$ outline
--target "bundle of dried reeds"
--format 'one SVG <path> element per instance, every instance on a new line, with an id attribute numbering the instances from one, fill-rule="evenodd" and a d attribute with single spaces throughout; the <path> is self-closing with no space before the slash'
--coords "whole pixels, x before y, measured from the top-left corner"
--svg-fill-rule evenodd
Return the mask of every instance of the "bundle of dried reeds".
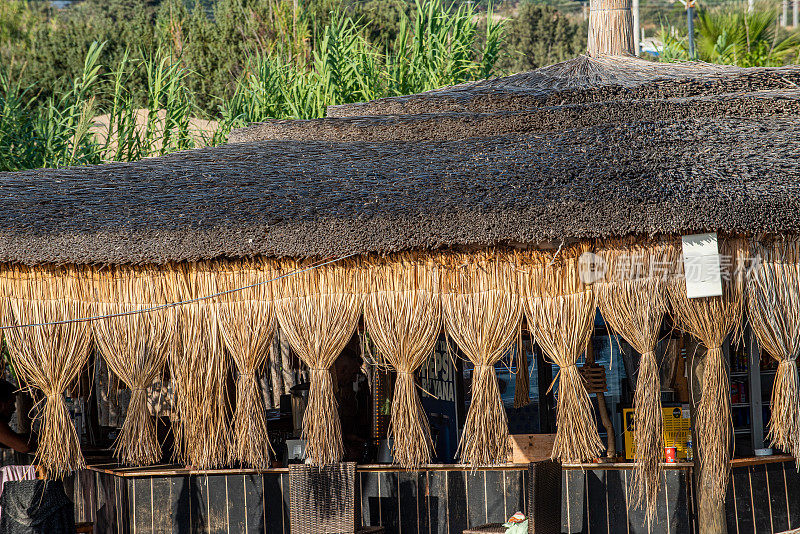
<path id="1" fill-rule="evenodd" d="M 233 439 L 231 461 L 259 469 L 270 467 L 270 449 L 264 400 L 261 394 L 257 373 L 264 368 L 268 358 L 276 324 L 274 309 L 272 302 L 272 288 L 268 281 L 274 278 L 275 269 L 269 262 L 244 262 L 216 264 L 216 293 L 244 287 L 248 288 L 221 296 L 211 304 L 209 310 L 215 318 L 223 342 L 236 365 L 238 373 L 236 384 L 236 406 L 233 419 Z"/>
<path id="2" fill-rule="evenodd" d="M 343 447 L 337 402 L 335 397 L 330 367 L 354 334 L 362 308 L 361 281 L 361 267 L 354 261 L 343 261 L 310 269 L 304 269 L 311 264 L 287 260 L 281 263 L 281 272 L 299 271 L 281 279 L 277 285 L 275 308 L 281 331 L 287 338 L 293 350 L 310 369 L 310 384 L 308 402 L 303 420 L 303 436 L 306 441 L 306 454 L 314 465 L 327 465 L 340 461 L 343 454 Z"/>
<path id="3" fill-rule="evenodd" d="M 169 363 L 175 398 L 173 430 L 178 461 L 202 469 L 225 466 L 229 459 L 230 436 L 228 427 L 226 387 L 228 364 L 224 354 L 217 324 L 209 308 L 211 304 L 207 301 L 197 301 L 177 307 L 178 328 L 177 333 L 177 350 L 170 352 Z M 178 264 L 165 280 L 166 292 L 174 302 L 214 294 L 216 290 L 215 268 L 209 263 Z"/>
<path id="4" fill-rule="evenodd" d="M 558 366 L 557 432 L 551 457 L 565 463 L 575 463 L 593 459 L 600 455 L 604 448 L 599 436 L 592 411 L 592 405 L 577 366 L 577 360 L 586 349 L 591 338 L 596 310 L 595 297 L 590 286 L 585 286 L 580 278 L 578 261 L 585 248 L 581 247 L 568 247 L 554 253 L 542 252 L 526 252 L 521 255 L 520 282 L 524 296 L 525 310 L 529 326 L 546 356 Z"/>
<path id="5" fill-rule="evenodd" d="M 498 251 L 469 254 L 450 254 L 443 256 L 442 287 L 442 305 L 447 333 L 474 365 L 471 388 L 472 398 L 459 447 L 461 460 L 477 466 L 507 462 L 509 449 L 507 417 L 499 392 L 494 366 L 509 349 L 520 327 L 522 312 L 521 299 L 518 291 L 516 267 L 511 254 Z"/>
<path id="6" fill-rule="evenodd" d="M 391 411 L 390 431 L 393 437 L 393 453 L 395 461 L 405 468 L 416 468 L 421 464 L 430 462 L 432 445 L 428 421 L 415 388 L 415 373 L 431 354 L 441 329 L 441 304 L 438 284 L 437 267 L 430 259 L 418 258 L 408 255 L 400 255 L 395 257 L 378 260 L 367 267 L 365 285 L 366 290 L 364 312 L 366 327 L 386 363 L 397 372 Z"/>
<path id="7" fill-rule="evenodd" d="M 701 472 L 700 477 L 702 488 L 710 502 L 720 502 L 724 501 L 729 472 L 729 448 L 732 429 L 730 387 L 723 355 L 722 346 L 729 334 L 741 332 L 743 301 L 744 264 L 748 249 L 746 241 L 738 239 L 725 239 L 720 242 L 719 251 L 721 257 L 730 260 L 722 263 L 722 296 L 688 299 L 682 262 L 677 263 L 677 275 L 667 287 L 676 325 L 699 340 L 707 349 L 704 361 L 703 384 L 701 398 L 697 412 L 697 429 Z"/>
<path id="8" fill-rule="evenodd" d="M 607 324 L 641 355 L 634 399 L 634 441 L 636 445 L 636 468 L 634 474 L 634 501 L 638 507 L 645 503 L 649 520 L 654 520 L 662 470 L 661 463 L 663 456 L 663 430 L 660 375 L 655 353 L 661 325 L 667 309 L 667 286 L 669 278 L 673 273 L 677 255 L 675 247 L 670 243 L 643 245 L 635 241 L 616 241 L 603 244 L 597 254 L 604 260 L 605 278 L 594 286 L 600 310 Z"/>
<path id="9" fill-rule="evenodd" d="M 793 455 L 800 469 L 800 394 L 798 390 L 798 373 L 796 360 L 800 351 L 800 236 L 783 236 L 754 244 L 752 252 L 759 259 L 748 271 L 747 283 L 748 295 L 748 315 L 751 326 L 760 344 L 770 356 L 779 362 L 773 385 L 768 437 L 773 445 Z"/>
<path id="10" fill-rule="evenodd" d="M 155 311 L 108 317 L 92 322 L 98 347 L 110 369 L 132 392 L 123 426 L 115 445 L 115 455 L 121 462 L 131 465 L 151 465 L 161 460 L 161 451 L 153 421 L 148 409 L 147 390 L 162 370 L 170 351 L 174 349 L 176 326 L 175 309 L 163 309 Z M 165 302 L 160 275 L 156 269 L 137 269 L 119 266 L 98 270 L 93 277 L 93 311 L 95 315 L 111 315 L 135 311 Z"/>
<path id="11" fill-rule="evenodd" d="M 92 338 L 90 324 L 85 321 L 10 329 L 6 331 L 6 338 L 18 377 L 28 386 L 41 390 L 45 397 L 44 406 L 40 413 L 42 421 L 36 460 L 48 477 L 59 478 L 85 466 L 78 437 L 64 400 L 64 394 L 72 385 L 89 357 Z M 13 266 L 4 268 L 0 278 L 1 289 L 9 304 L 7 320 L 13 325 L 39 324 L 87 317 L 89 309 L 86 304 L 87 280 L 83 273 L 74 267 L 44 268 L 29 268 Z"/>

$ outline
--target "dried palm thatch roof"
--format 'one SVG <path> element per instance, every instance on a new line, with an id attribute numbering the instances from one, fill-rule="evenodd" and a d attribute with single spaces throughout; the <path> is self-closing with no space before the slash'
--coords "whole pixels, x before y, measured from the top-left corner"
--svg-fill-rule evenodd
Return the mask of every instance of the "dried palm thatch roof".
<path id="1" fill-rule="evenodd" d="M 700 65 L 656 65 L 633 59 L 580 59 L 529 73 L 407 97 L 353 106 L 360 113 L 394 112 L 399 104 L 412 114 L 332 118 L 313 121 L 273 121 L 234 133 L 229 144 L 130 163 L 0 174 L 0 261 L 30 263 L 144 263 L 258 255 L 304 257 L 447 247 L 546 242 L 568 239 L 713 230 L 736 232 L 800 232 L 800 88 L 800 68 L 754 69 Z"/>
<path id="2" fill-rule="evenodd" d="M 800 67 L 766 68 L 749 68 L 693 62 L 685 63 L 658 63 L 626 56 L 580 56 L 575 59 L 507 77 L 467 83 L 414 95 L 385 98 L 366 103 L 331 106 L 328 110 L 328 117 L 346 117 L 372 115 L 410 114 L 451 111 L 464 112 L 482 112 L 520 110 L 549 105 L 586 103 L 614 99 L 632 100 L 721 94 L 762 89 L 776 89 L 795 88 L 800 81 Z"/>

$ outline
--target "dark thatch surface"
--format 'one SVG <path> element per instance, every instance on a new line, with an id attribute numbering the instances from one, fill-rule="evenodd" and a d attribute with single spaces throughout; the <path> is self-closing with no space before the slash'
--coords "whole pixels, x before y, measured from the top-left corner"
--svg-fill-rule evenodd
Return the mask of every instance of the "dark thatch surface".
<path id="1" fill-rule="evenodd" d="M 670 234 L 712 230 L 732 232 L 800 232 L 800 92 L 799 68 L 744 70 L 730 67 L 656 66 L 659 81 L 648 81 L 639 60 L 603 58 L 615 69 L 581 59 L 503 80 L 438 91 L 442 94 L 463 94 L 472 111 L 454 111 L 434 99 L 430 110 L 421 104 L 434 93 L 407 98 L 415 115 L 327 119 L 312 121 L 273 121 L 236 132 L 231 144 L 130 163 L 0 174 L 0 261 L 31 263 L 144 263 L 258 255 L 309 257 L 447 247 L 555 243 L 573 239 L 642 234 Z M 520 87 L 519 79 L 538 80 L 535 91 L 518 90 L 522 104 L 493 109 L 469 87 Z M 585 98 L 567 98 L 561 88 L 581 86 Z M 544 104 L 528 106 L 530 93 L 545 93 Z M 515 103 L 514 91 L 505 91 L 499 101 Z M 558 71 L 578 73 L 577 81 L 552 74 Z M 627 78 L 621 75 L 625 62 L 633 65 Z M 579 73 L 593 67 L 594 78 Z M 596 96 L 607 89 L 612 98 Z M 674 91 L 661 91 L 671 83 Z"/>
<path id="2" fill-rule="evenodd" d="M 0 175 L 4 208 L 0 213 L 0 260 L 30 262 L 159 262 L 258 254 L 282 256 L 324 256 L 363 252 L 554 240 L 643 233 L 674 233 L 711 229 L 730 231 L 800 231 L 800 121 L 793 119 L 722 119 L 667 122 L 641 122 L 453 141 L 376 143 L 282 142 L 245 143 L 186 152 L 140 162 Z"/>
<path id="3" fill-rule="evenodd" d="M 627 57 L 608 57 L 592 58 L 581 56 L 576 59 L 507 77 L 474 82 L 413 95 L 387 98 L 365 103 L 329 106 L 327 116 L 332 117 L 347 117 L 373 115 L 394 115 L 445 112 L 478 112 L 515 111 L 544 106 L 585 103 L 616 99 L 629 100 L 657 99 L 743 92 L 758 90 L 797 88 L 800 83 L 800 66 L 776 68 L 745 68 L 697 63 L 668 64 Z"/>
<path id="4" fill-rule="evenodd" d="M 645 100 L 615 100 L 577 104 L 546 106 L 519 111 L 503 111 L 488 113 L 450 112 L 410 115 L 330 118 L 310 120 L 270 120 L 231 132 L 229 143 L 270 140 L 321 141 L 390 141 L 455 140 L 473 137 L 486 137 L 511 133 L 542 132 L 607 124 L 649 121 L 679 121 L 689 118 L 760 117 L 800 114 L 800 88 L 755 92 Z"/>

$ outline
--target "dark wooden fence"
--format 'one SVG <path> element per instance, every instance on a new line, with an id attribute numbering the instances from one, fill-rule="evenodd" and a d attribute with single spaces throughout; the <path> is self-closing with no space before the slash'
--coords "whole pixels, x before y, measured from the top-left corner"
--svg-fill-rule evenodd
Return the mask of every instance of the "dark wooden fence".
<path id="1" fill-rule="evenodd" d="M 112 472 L 85 470 L 66 482 L 67 491 L 74 499 L 78 521 L 93 521 L 98 534 L 193 533 L 253 533 L 290 534 L 288 474 L 284 469 L 265 473 L 229 472 L 191 475 L 178 471 L 142 476 L 146 472 L 129 469 Z M 501 522 L 517 511 L 527 512 L 524 498 L 528 475 L 526 469 L 512 468 L 470 470 L 452 466 L 416 472 L 380 467 L 359 468 L 356 509 L 363 525 L 384 525 L 388 534 L 459 534 L 467 527 L 490 522 Z M 641 511 L 630 510 L 627 490 L 631 474 L 629 469 L 594 470 L 564 469 L 562 483 L 562 532 L 567 533 L 684 533 L 693 531 L 689 470 L 673 469 L 666 471 L 658 522 L 648 526 Z"/>

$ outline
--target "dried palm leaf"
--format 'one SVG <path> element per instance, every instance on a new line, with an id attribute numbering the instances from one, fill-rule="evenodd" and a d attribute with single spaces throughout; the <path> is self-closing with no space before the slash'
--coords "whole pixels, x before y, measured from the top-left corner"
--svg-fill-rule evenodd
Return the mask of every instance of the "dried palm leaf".
<path id="1" fill-rule="evenodd" d="M 376 261 L 366 270 L 364 316 L 367 329 L 385 361 L 397 374 L 391 411 L 390 431 L 393 437 L 393 453 L 395 461 L 405 468 L 416 468 L 421 464 L 430 462 L 432 445 L 428 421 L 415 388 L 415 372 L 427 359 L 432 352 L 441 329 L 441 307 L 436 266 L 432 261 L 402 255 L 395 257 Z"/>
<path id="2" fill-rule="evenodd" d="M 751 326 L 759 343 L 771 357 L 779 362 L 773 386 L 768 438 L 774 446 L 793 455 L 800 469 L 800 395 L 798 389 L 797 357 L 800 350 L 800 238 L 796 236 L 781 236 L 768 241 L 754 244 L 753 251 L 755 257 L 759 259 L 748 271 L 747 283 L 748 295 L 748 315 Z"/>
<path id="3" fill-rule="evenodd" d="M 308 269 L 312 264 L 288 260 L 281 263 L 281 272 L 286 273 L 295 272 L 281 279 L 277 285 L 276 312 L 281 331 L 287 338 L 293 350 L 310 369 L 310 382 L 308 402 L 303 420 L 303 436 L 306 441 L 306 454 L 314 465 L 327 465 L 340 461 L 343 454 L 343 446 L 337 402 L 335 396 L 330 368 L 355 332 L 362 307 L 360 268 L 354 261 L 344 261 Z"/>
<path id="4" fill-rule="evenodd" d="M 475 254 L 451 254 L 443 256 L 444 268 L 442 274 L 442 306 L 446 331 L 474 366 L 471 388 L 472 400 L 468 411 L 459 449 L 461 460 L 474 465 L 483 465 L 507 462 L 509 449 L 507 416 L 500 395 L 494 366 L 508 351 L 520 328 L 522 309 L 516 278 L 517 274 L 512 254 L 498 252 L 484 252 Z"/>
<path id="5" fill-rule="evenodd" d="M 557 251 L 553 254 L 544 252 L 526 252 L 521 256 L 522 265 L 520 278 L 528 324 L 547 358 L 558 366 L 557 432 L 551 456 L 565 463 L 576 463 L 593 459 L 600 455 L 604 448 L 599 436 L 593 415 L 593 408 L 582 378 L 577 367 L 577 360 L 585 351 L 591 338 L 596 311 L 595 296 L 590 286 L 585 286 L 581 280 L 579 260 L 581 254 L 586 251 L 585 247 L 573 247 Z"/>
<path id="6" fill-rule="evenodd" d="M 42 423 L 36 460 L 49 477 L 58 479 L 85 466 L 78 437 L 65 403 L 64 394 L 72 385 L 89 357 L 92 338 L 90 324 L 84 321 L 40 326 L 20 327 L 24 325 L 49 323 L 83 318 L 88 315 L 86 278 L 75 267 L 43 268 L 8 267 L 3 272 L 0 281 L 3 294 L 8 297 L 8 321 L 18 327 L 6 330 L 6 338 L 18 376 L 25 383 L 42 391 L 45 397 L 43 409 L 40 413 Z"/>
<path id="7" fill-rule="evenodd" d="M 742 319 L 744 266 L 747 247 L 743 240 L 727 239 L 721 242 L 719 251 L 722 258 L 729 259 L 722 266 L 722 296 L 688 299 L 686 289 L 686 282 L 682 263 L 678 261 L 678 275 L 669 285 L 669 295 L 676 325 L 699 340 L 708 349 L 704 358 L 703 387 L 697 414 L 697 430 L 701 471 L 700 480 L 703 490 L 712 503 L 724 501 L 729 473 L 729 451 L 732 428 L 729 381 L 723 357 L 722 345 L 731 333 L 739 333 Z"/>
<path id="8" fill-rule="evenodd" d="M 643 245 L 636 241 L 617 241 L 606 243 L 597 254 L 604 259 L 605 279 L 594 286 L 601 312 L 608 325 L 641 355 L 634 399 L 634 441 L 636 448 L 634 479 L 634 501 L 637 507 L 645 504 L 649 520 L 655 520 L 658 493 L 663 470 L 661 464 L 664 450 L 660 376 L 655 354 L 661 325 L 667 309 L 667 283 L 673 272 L 677 254 L 674 246 L 668 242 Z"/>
<path id="9" fill-rule="evenodd" d="M 161 372 L 169 354 L 174 348 L 176 325 L 174 309 L 163 309 L 140 313 L 121 315 L 164 303 L 163 286 L 156 270 L 125 267 L 113 267 L 96 272 L 93 278 L 93 315 L 113 315 L 93 322 L 94 331 L 98 347 L 111 371 L 124 382 L 131 391 L 131 396 L 123 426 L 115 445 L 115 455 L 121 462 L 131 465 L 151 465 L 161 460 L 161 449 L 158 442 L 154 423 L 148 409 L 147 390 Z"/>

